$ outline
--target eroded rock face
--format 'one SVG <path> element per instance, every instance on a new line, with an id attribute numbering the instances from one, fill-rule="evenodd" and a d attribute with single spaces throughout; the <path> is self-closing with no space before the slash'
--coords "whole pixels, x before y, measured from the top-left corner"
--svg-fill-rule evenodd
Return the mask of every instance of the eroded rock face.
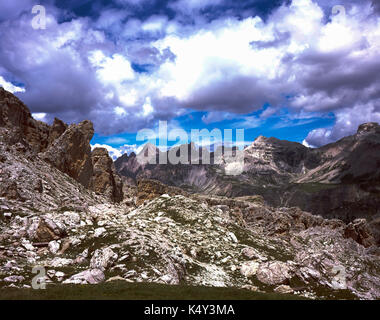
<path id="1" fill-rule="evenodd" d="M 365 219 L 356 219 L 345 228 L 344 234 L 346 238 L 351 238 L 362 245 L 367 248 L 373 245 L 376 245 L 376 241 L 371 232 L 370 227 Z"/>
<path id="2" fill-rule="evenodd" d="M 49 145 L 50 145 L 63 134 L 66 130 L 68 126 L 62 120 L 55 118 L 53 123 L 49 131 Z"/>
<path id="3" fill-rule="evenodd" d="M 82 123 L 70 125 L 66 131 L 57 139 L 49 147 L 41 156 L 45 160 L 80 183 L 87 188 L 91 189 L 92 185 L 93 167 L 92 163 L 90 142 L 94 133 L 93 124 L 89 121 L 80 122 Z"/>
<path id="4" fill-rule="evenodd" d="M 33 119 L 29 110 L 17 97 L 0 87 L 0 127 L 6 127 L 12 131 L 11 135 L 7 137 L 9 143 L 13 144 L 18 142 L 22 142 L 29 145 L 35 152 L 39 152 L 45 150 L 48 144 L 49 134 L 49 126 L 43 122 Z"/>
<path id="5" fill-rule="evenodd" d="M 18 152 L 23 154 L 24 158 L 35 159 L 37 153 L 44 160 L 71 177 L 87 188 L 110 197 L 113 201 L 120 202 L 123 198 L 121 178 L 117 175 L 112 161 L 105 150 L 101 151 L 96 150 L 92 159 L 90 143 L 94 133 L 93 124 L 89 121 L 84 121 L 78 124 L 68 125 L 56 118 L 51 126 L 33 119 L 29 109 L 15 96 L 0 87 L 0 141 L 13 148 Z M 0 195 L 12 199 L 18 200 L 23 199 L 17 181 L 8 180 L 0 186 Z M 37 179 L 34 184 L 33 189 L 42 194 L 43 188 L 42 179 Z M 3 154 L 0 160 L 1 164 L 7 160 Z"/>
<path id="6" fill-rule="evenodd" d="M 187 195 L 188 193 L 178 188 L 168 186 L 160 182 L 155 180 L 145 179 L 140 179 L 137 184 L 137 205 L 141 204 L 147 200 L 151 200 L 160 196 L 164 194 L 173 195 Z"/>
<path id="7" fill-rule="evenodd" d="M 95 192 L 106 195 L 115 202 L 119 202 L 123 200 L 123 184 L 121 179 L 116 172 L 116 170 L 112 160 L 109 156 L 108 151 L 103 148 L 97 148 L 92 151 L 91 157 L 92 159 L 93 170 L 92 187 Z"/>

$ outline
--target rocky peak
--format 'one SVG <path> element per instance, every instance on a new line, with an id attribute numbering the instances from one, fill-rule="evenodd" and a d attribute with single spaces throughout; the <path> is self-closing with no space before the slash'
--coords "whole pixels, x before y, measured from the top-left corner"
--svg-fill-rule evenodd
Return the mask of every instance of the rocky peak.
<path id="1" fill-rule="evenodd" d="M 92 151 L 91 158 L 92 158 L 93 172 L 92 182 L 93 190 L 98 193 L 107 195 L 110 199 L 116 202 L 119 202 L 123 200 L 123 193 L 122 189 L 123 185 L 121 179 L 117 174 L 114 164 L 106 149 L 102 148 L 96 148 Z"/>
<path id="2" fill-rule="evenodd" d="M 29 110 L 16 96 L 0 87 L 0 127 L 5 127 L 13 132 L 8 138 L 8 143 L 13 144 L 20 142 L 29 145 L 34 152 L 39 152 L 45 149 L 48 145 L 49 129 L 48 125 L 40 121 L 33 119 Z"/>
<path id="3" fill-rule="evenodd" d="M 57 118 L 55 118 L 53 123 L 51 127 L 50 126 L 49 137 L 49 145 L 51 144 L 63 134 L 66 130 L 68 126 L 61 120 Z"/>
<path id="4" fill-rule="evenodd" d="M 87 188 L 92 188 L 92 179 L 93 169 L 91 157 L 91 152 L 90 141 L 93 137 L 94 131 L 92 122 L 88 121 L 84 121 L 78 124 L 71 124 L 66 131 L 57 139 L 53 143 L 41 156 L 47 161 L 63 172 L 67 174 L 79 182 Z"/>
<path id="5" fill-rule="evenodd" d="M 20 127 L 27 124 L 28 120 L 32 117 L 27 107 L 15 96 L 9 92 L 4 89 L 0 87 L 0 126 L 11 126 Z"/>
<path id="6" fill-rule="evenodd" d="M 369 122 L 371 123 L 365 123 L 359 126 L 357 132 L 357 134 L 372 133 L 380 133 L 380 126 L 378 123 L 374 122 Z"/>
<path id="7" fill-rule="evenodd" d="M 33 118 L 28 108 L 16 96 L 0 87 L 0 128 L 2 132 L 0 136 L 0 140 L 8 145 L 15 145 L 19 143 L 30 153 L 34 156 L 39 154 L 40 158 L 44 160 L 52 165 L 62 172 L 67 174 L 85 187 L 100 193 L 104 193 L 109 196 L 115 201 L 121 201 L 122 197 L 122 184 L 121 180 L 117 175 L 113 163 L 106 150 L 98 151 L 94 152 L 94 159 L 92 159 L 90 142 L 94 134 L 94 130 L 92 122 L 87 120 L 77 124 L 73 124 L 69 126 L 62 121 L 56 118 L 51 126 Z"/>

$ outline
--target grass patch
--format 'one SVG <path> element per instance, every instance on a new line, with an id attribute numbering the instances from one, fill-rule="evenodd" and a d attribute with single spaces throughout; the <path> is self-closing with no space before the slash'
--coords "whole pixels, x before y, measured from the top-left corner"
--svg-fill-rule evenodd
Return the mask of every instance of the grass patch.
<path id="1" fill-rule="evenodd" d="M 209 287 L 179 286 L 173 286 L 149 283 L 128 283 L 121 281 L 106 283 L 90 286 L 92 285 L 48 285 L 46 290 L 21 289 L 9 288 L 0 290 L 0 300 L 297 300 L 302 298 L 297 296 L 274 293 L 259 293 L 245 290 L 230 288 L 213 288 Z"/>

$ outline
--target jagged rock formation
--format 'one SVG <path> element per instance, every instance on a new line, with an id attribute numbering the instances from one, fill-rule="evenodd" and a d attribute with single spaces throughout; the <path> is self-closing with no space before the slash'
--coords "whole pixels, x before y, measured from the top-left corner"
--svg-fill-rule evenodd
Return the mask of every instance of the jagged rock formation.
<path id="1" fill-rule="evenodd" d="M 349 222 L 359 218 L 365 218 L 371 221 L 374 233 L 380 233 L 377 226 L 380 212 L 380 127 L 377 123 L 368 123 L 360 126 L 356 134 L 321 148 L 315 149 L 308 148 L 298 143 L 260 136 L 249 146 L 244 149 L 244 170 L 239 176 L 226 175 L 224 163 L 207 165 L 203 164 L 192 164 L 166 165 L 143 163 L 137 161 L 139 155 L 124 155 L 115 162 L 118 172 L 123 176 L 128 177 L 126 183 L 132 183 L 145 178 L 158 180 L 166 184 L 183 188 L 190 192 L 194 192 L 233 197 L 249 195 L 262 195 L 267 203 L 274 206 L 297 206 L 309 212 L 331 218 L 339 218 Z M 215 158 L 211 152 L 211 159 Z M 377 240 L 380 245 L 380 236 Z"/>
<path id="2" fill-rule="evenodd" d="M 17 149 L 30 158 L 36 157 L 36 161 L 42 159 L 77 181 L 85 187 L 91 190 L 108 195 L 115 201 L 122 202 L 122 181 L 113 168 L 112 161 L 108 154 L 102 154 L 101 159 L 95 155 L 94 160 L 92 157 L 90 143 L 94 133 L 93 124 L 89 121 L 84 121 L 78 124 L 67 125 L 57 118 L 51 126 L 33 119 L 29 110 L 19 99 L 12 94 L 0 87 L 0 127 L 1 141 L 8 145 L 16 145 Z M 17 185 L 17 181 L 8 181 L 3 183 L 1 194 L 15 198 L 21 198 Z M 42 190 L 43 185 L 36 180 L 35 190 Z M 5 162 L 5 152 L 2 156 Z"/>
<path id="3" fill-rule="evenodd" d="M 16 97 L 12 94 L 0 87 L 0 128 L 6 128 L 12 132 L 8 137 L 5 137 L 10 144 L 21 143 L 28 144 L 34 151 L 39 152 L 45 150 L 48 145 L 49 137 L 49 126 L 42 122 L 33 119 L 28 108 Z"/>
<path id="4" fill-rule="evenodd" d="M 93 164 L 92 163 L 90 142 L 94 133 L 93 124 L 89 121 L 84 121 L 78 124 L 71 124 L 68 128 L 59 138 L 55 140 L 45 152 L 40 156 L 46 161 L 50 163 L 60 170 L 73 178 L 87 188 L 92 189 Z"/>
<path id="5" fill-rule="evenodd" d="M 297 208 L 275 208 L 268 206 L 261 195 L 248 195 L 232 198 L 192 193 L 151 180 L 139 180 L 134 190 L 127 194 L 131 198 L 119 203 L 110 200 L 120 200 L 121 183 L 115 179 L 113 165 L 104 149 L 96 149 L 89 153 L 88 142 L 92 133 L 92 124 L 88 122 L 67 126 L 56 119 L 52 127 L 36 122 L 34 127 L 29 125 L 34 121 L 20 104 L 20 114 L 27 115 L 23 121 L 10 120 L 9 112 L 18 101 L 5 92 L 6 99 L 0 102 L 0 296 L 8 287 L 30 288 L 35 275 L 31 268 L 42 265 L 46 270 L 45 282 L 63 286 L 67 284 L 97 284 L 104 281 L 150 282 L 175 285 L 179 284 L 234 287 L 251 291 L 284 293 L 316 299 L 380 299 L 380 253 L 366 220 L 356 220 L 349 224 L 337 219 L 327 219 L 304 212 Z M 220 179 L 223 175 L 203 176 L 199 172 L 187 181 L 205 185 L 203 179 Z M 149 172 L 153 165 L 147 163 L 136 166 L 136 172 Z M 285 147 L 285 162 L 292 167 L 298 166 L 298 160 L 293 163 Z M 164 174 L 165 178 L 176 173 L 178 169 L 169 166 L 171 172 Z M 189 165 L 187 170 L 207 170 L 204 166 L 195 167 Z M 278 170 L 270 164 L 264 164 L 268 170 Z M 10 133 L 19 132 L 16 140 Z M 232 180 L 224 180 L 225 186 Z M 276 150 L 271 152 L 280 156 Z"/>
<path id="6" fill-rule="evenodd" d="M 110 158 L 107 150 L 103 148 L 95 148 L 92 152 L 91 156 L 93 169 L 92 182 L 93 190 L 98 193 L 107 195 L 111 199 L 116 202 L 119 202 L 123 200 L 123 194 L 122 190 L 123 186 L 121 178 L 116 174 L 116 170 L 113 163 L 112 159 Z"/>

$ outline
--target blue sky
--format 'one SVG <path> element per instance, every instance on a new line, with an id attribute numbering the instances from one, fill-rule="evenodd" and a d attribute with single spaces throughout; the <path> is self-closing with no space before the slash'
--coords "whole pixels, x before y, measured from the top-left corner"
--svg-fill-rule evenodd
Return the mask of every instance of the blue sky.
<path id="1" fill-rule="evenodd" d="M 373 0 L 279 0 L 275 1 L 259 0 L 238 1 L 234 0 L 64 0 L 40 0 L 46 11 L 46 29 L 33 29 L 31 23 L 34 17 L 32 7 L 37 4 L 34 0 L 0 1 L 0 85 L 13 92 L 28 105 L 34 117 L 50 123 L 56 116 L 69 124 L 87 119 L 93 121 L 96 133 L 91 144 L 107 147 L 114 157 L 138 149 L 141 143 L 136 141 L 136 133 L 145 127 L 156 130 L 159 121 L 167 121 L 169 129 L 182 129 L 189 133 L 193 129 L 245 129 L 245 140 L 250 143 L 259 135 L 300 142 L 310 146 L 320 146 L 354 133 L 361 123 L 372 121 L 380 122 L 380 4 Z"/>
<path id="2" fill-rule="evenodd" d="M 315 129 L 320 128 L 331 127 L 335 122 L 335 117 L 333 113 L 329 113 L 325 115 L 309 115 L 302 118 L 295 117 L 294 119 L 287 109 L 283 109 L 278 112 L 280 113 L 264 119 L 260 119 L 261 111 L 246 115 L 242 115 L 240 121 L 235 118 L 231 119 L 223 120 L 211 123 L 205 123 L 204 119 L 208 114 L 204 112 L 194 111 L 186 115 L 174 119 L 175 128 L 179 127 L 183 129 L 188 133 L 189 137 L 192 129 L 206 129 L 211 132 L 214 129 L 220 129 L 223 133 L 225 129 L 232 129 L 235 135 L 237 129 L 244 129 L 245 140 L 247 144 L 253 142 L 259 135 L 303 143 L 309 132 Z M 108 145 L 117 149 L 124 146 L 125 144 L 140 145 L 142 142 L 136 142 L 136 133 L 125 133 L 109 136 L 100 135 L 96 133 L 92 141 L 92 144 Z M 169 146 L 175 145 L 177 141 L 168 141 Z M 158 146 L 158 137 L 156 141 Z M 250 121 L 251 118 L 256 120 Z"/>

